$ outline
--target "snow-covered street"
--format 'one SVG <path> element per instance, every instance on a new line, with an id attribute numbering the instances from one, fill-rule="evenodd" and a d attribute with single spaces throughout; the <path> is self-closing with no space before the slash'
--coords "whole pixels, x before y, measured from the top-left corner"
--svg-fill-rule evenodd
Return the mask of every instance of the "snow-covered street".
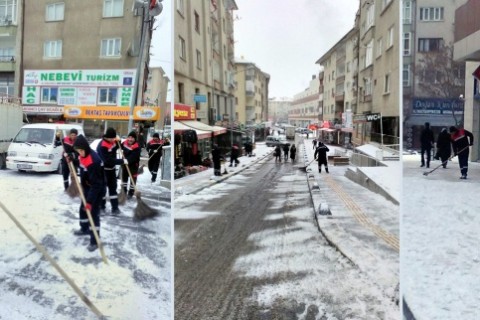
<path id="1" fill-rule="evenodd" d="M 36 240 L 42 244 L 59 265 L 107 319 L 171 319 L 171 293 L 172 287 L 171 271 L 172 251 L 170 199 L 170 191 L 157 184 L 151 184 L 148 169 L 138 179 L 138 188 L 142 193 L 144 202 L 151 207 L 159 210 L 160 215 L 153 219 L 134 223 L 132 217 L 137 202 L 134 197 L 119 209 L 123 212 L 120 216 L 104 215 L 101 219 L 101 237 L 109 264 L 103 264 L 98 250 L 91 252 L 87 251 L 88 237 L 73 236 L 72 231 L 79 228 L 78 221 L 79 198 L 71 199 L 63 191 L 62 175 L 55 174 L 25 173 L 7 170 L 0 170 L 0 200 Z M 96 317 L 67 283 L 0 208 L 0 232 L 2 240 L 0 254 L 0 319 L 34 319 L 43 320 L 92 319 Z M 107 210 L 111 209 L 108 202 Z"/>

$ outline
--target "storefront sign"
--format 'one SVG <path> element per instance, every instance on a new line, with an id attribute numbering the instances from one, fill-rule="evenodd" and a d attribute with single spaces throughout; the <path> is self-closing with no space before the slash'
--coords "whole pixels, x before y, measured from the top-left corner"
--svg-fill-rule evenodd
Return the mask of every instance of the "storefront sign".
<path id="1" fill-rule="evenodd" d="M 176 104 L 174 106 L 174 120 L 195 120 L 196 118 L 196 111 L 195 107 L 186 105 Z"/>
<path id="2" fill-rule="evenodd" d="M 448 99 L 426 98 L 415 98 L 412 102 L 412 114 L 435 114 L 439 115 L 444 114 L 452 115 L 452 110 L 457 114 L 463 114 L 464 108 L 464 101 L 457 99 Z"/>
<path id="3" fill-rule="evenodd" d="M 58 114 L 62 114 L 64 113 L 64 109 L 63 107 L 55 106 L 23 106 L 22 109 L 24 113 L 28 113 L 43 114 L 43 113 L 47 114 L 51 114 L 53 113 Z"/>
<path id="4" fill-rule="evenodd" d="M 366 121 L 371 122 L 369 121 L 373 121 L 380 120 L 382 118 L 380 113 L 370 113 L 365 115 Z"/>
<path id="5" fill-rule="evenodd" d="M 206 95 L 195 94 L 193 99 L 195 103 L 196 102 L 201 103 L 206 103 L 207 101 Z"/>
<path id="6" fill-rule="evenodd" d="M 130 107 L 113 107 L 91 106 L 64 106 L 64 114 L 65 118 L 78 119 L 86 119 L 109 120 L 129 120 L 130 111 Z M 157 121 L 160 116 L 160 107 L 148 107 L 136 106 L 133 111 L 133 119 L 138 121 L 145 120 Z"/>
<path id="7" fill-rule="evenodd" d="M 86 69 L 82 70 L 25 70 L 24 77 L 24 86 L 107 86 L 114 87 L 133 86 L 133 81 L 136 72 L 134 69 L 116 70 L 95 70 Z"/>

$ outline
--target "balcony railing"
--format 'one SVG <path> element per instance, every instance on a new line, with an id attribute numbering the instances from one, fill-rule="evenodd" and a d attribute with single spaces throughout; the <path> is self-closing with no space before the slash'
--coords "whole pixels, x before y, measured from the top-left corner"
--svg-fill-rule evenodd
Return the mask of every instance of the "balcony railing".
<path id="1" fill-rule="evenodd" d="M 0 55 L 0 62 L 15 62 L 15 56 L 9 55 Z"/>

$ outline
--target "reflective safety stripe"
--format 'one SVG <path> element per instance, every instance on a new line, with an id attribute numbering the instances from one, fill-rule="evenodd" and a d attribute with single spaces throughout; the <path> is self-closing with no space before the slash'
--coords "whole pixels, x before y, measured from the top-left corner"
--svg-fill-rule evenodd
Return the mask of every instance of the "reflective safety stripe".
<path id="1" fill-rule="evenodd" d="M 65 182 L 63 183 L 68 183 L 70 181 L 67 179 L 63 181 Z"/>
<path id="2" fill-rule="evenodd" d="M 111 170 L 115 170 L 115 168 L 112 168 L 104 167 L 104 170 L 111 171 Z"/>
<path id="3" fill-rule="evenodd" d="M 157 171 L 152 171 L 151 173 L 153 174 L 157 174 Z"/>
<path id="4" fill-rule="evenodd" d="M 80 223 L 87 223 L 90 221 L 87 219 L 79 219 Z"/>
<path id="5" fill-rule="evenodd" d="M 97 232 L 100 231 L 100 227 L 99 226 L 95 226 L 95 229 Z M 92 229 L 90 225 L 89 229 L 91 232 Z"/>
<path id="6" fill-rule="evenodd" d="M 112 196 L 110 196 L 110 200 L 112 199 L 116 199 L 119 197 L 116 195 Z"/>

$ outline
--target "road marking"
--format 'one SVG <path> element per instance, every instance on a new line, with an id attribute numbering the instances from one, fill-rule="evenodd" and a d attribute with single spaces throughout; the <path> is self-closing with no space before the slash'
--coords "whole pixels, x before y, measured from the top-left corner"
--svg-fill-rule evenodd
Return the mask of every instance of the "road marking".
<path id="1" fill-rule="evenodd" d="M 368 218 L 362 210 L 355 202 L 341 187 L 338 183 L 333 180 L 330 176 L 326 176 L 325 180 L 330 188 L 335 191 L 339 198 L 343 200 L 347 207 L 352 213 L 356 220 L 360 222 L 363 226 L 369 229 L 376 235 L 382 239 L 390 246 L 398 252 L 400 248 L 399 241 L 398 237 L 384 230 L 379 226 L 375 224 L 372 220 Z"/>

